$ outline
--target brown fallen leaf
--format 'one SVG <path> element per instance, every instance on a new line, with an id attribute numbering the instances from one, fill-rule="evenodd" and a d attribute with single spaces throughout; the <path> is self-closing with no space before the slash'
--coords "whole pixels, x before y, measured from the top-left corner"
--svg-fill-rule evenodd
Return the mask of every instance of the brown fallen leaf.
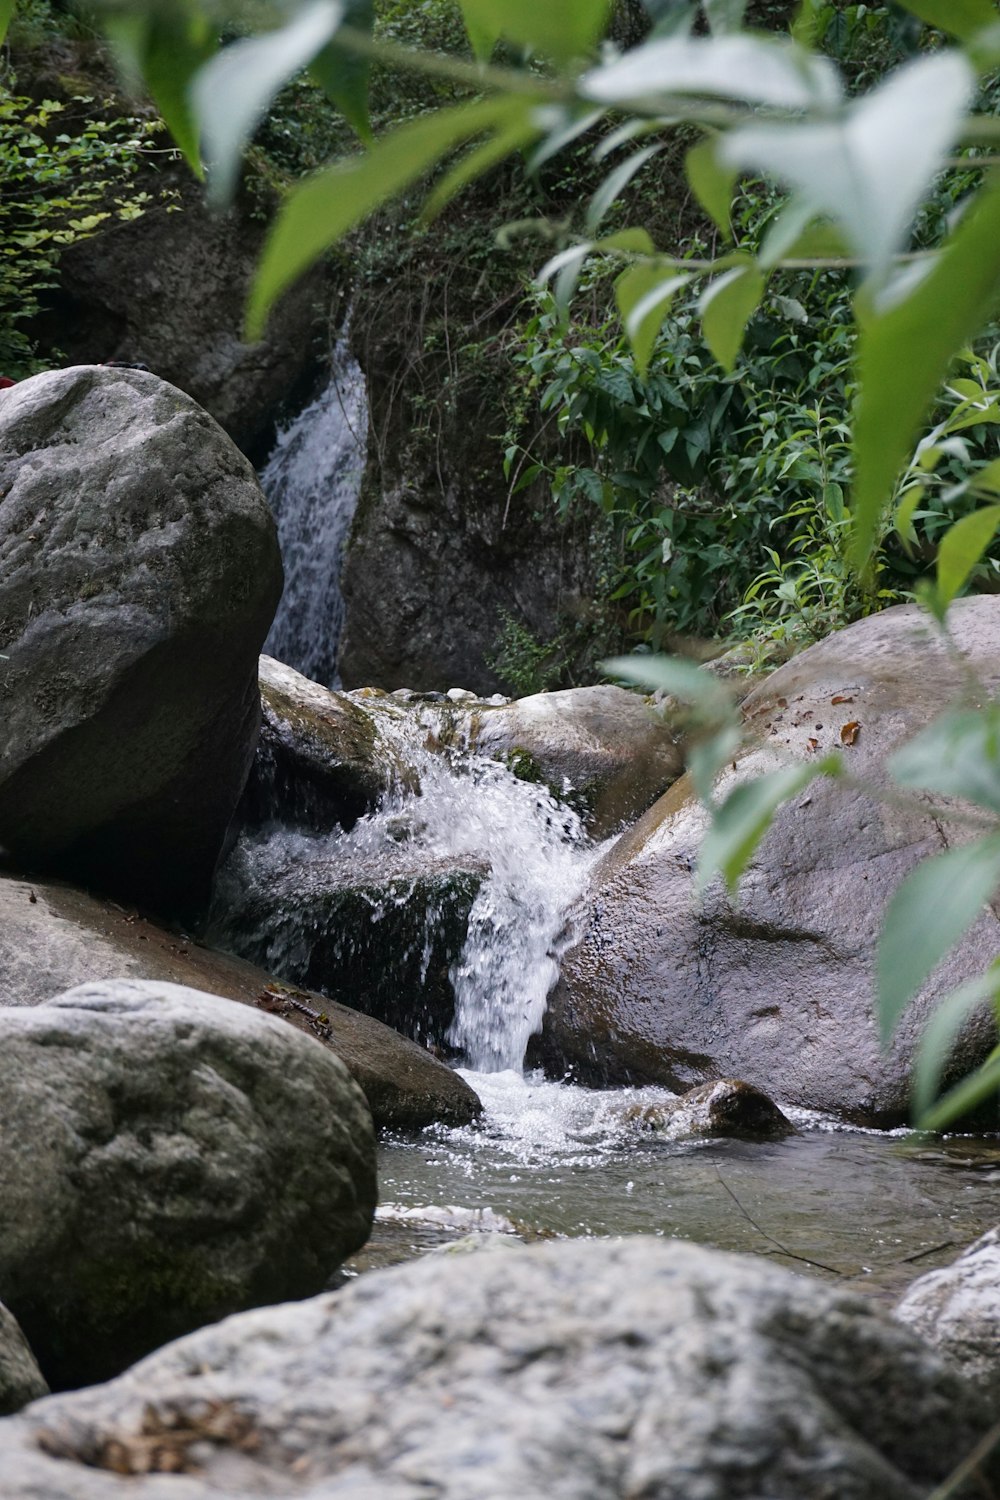
<path id="1" fill-rule="evenodd" d="M 810 737 L 807 741 L 807 747 L 810 752 L 816 752 L 819 748 L 819 741 L 814 737 Z"/>
<path id="2" fill-rule="evenodd" d="M 841 695 L 836 695 L 830 699 L 832 705 L 840 705 L 853 703 L 853 696 Z"/>
<path id="3" fill-rule="evenodd" d="M 841 727 L 840 734 L 841 743 L 847 746 L 851 746 L 856 743 L 861 726 L 859 721 L 853 720 L 846 723 Z"/>

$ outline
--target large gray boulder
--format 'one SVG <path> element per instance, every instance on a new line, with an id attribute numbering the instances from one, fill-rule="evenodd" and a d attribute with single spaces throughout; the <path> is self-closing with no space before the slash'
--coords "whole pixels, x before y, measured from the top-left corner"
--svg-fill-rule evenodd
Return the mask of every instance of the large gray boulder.
<path id="1" fill-rule="evenodd" d="M 994 1228 L 970 1245 L 952 1265 L 927 1273 L 912 1284 L 896 1307 L 895 1316 L 930 1342 L 940 1354 L 971 1380 L 1000 1410 L 1000 1228 Z"/>
<path id="2" fill-rule="evenodd" d="M 17 1411 L 30 1402 L 48 1394 L 49 1388 L 39 1369 L 33 1354 L 16 1320 L 7 1308 L 0 1304 L 0 1415 L 7 1415 Z"/>
<path id="3" fill-rule="evenodd" d="M 36 1008 L 0 1010 L 0 1297 L 18 1319 L 50 1384 L 61 1388 L 105 1379 L 164 1341 L 238 1309 L 317 1293 L 340 1262 L 366 1242 L 376 1200 L 374 1131 L 363 1095 L 334 1055 L 279 1021 L 220 998 L 166 983 L 114 981 L 80 987 Z"/>
<path id="4" fill-rule="evenodd" d="M 252 759 L 260 716 L 256 660 L 280 594 L 282 574 L 273 521 L 251 467 L 211 418 L 183 393 L 144 372 L 77 367 L 33 377 L 0 396 L 0 700 L 0 845 L 26 863 L 56 867 L 154 908 L 193 912 L 202 902 Z"/>
<path id="5" fill-rule="evenodd" d="M 992 1421 L 989 1403 L 921 1341 L 858 1297 L 755 1261 L 676 1242 L 634 1238 L 614 1243 L 581 1241 L 429 1259 L 362 1278 L 336 1295 L 235 1317 L 160 1351 L 108 1386 L 42 1402 L 0 1424 L 0 1464 L 7 1500 L 105 1500 L 121 1473 L 134 1500 L 206 1500 L 209 1495 L 295 1496 L 315 1500 L 510 1500 L 514 1496 L 585 1500 L 920 1500 L 970 1452 Z M 1000 1479 L 996 1452 L 982 1463 L 983 1482 Z"/>
<path id="6" fill-rule="evenodd" d="M 376 1125 L 413 1130 L 435 1122 L 466 1124 L 480 1112 L 480 1101 L 464 1080 L 425 1050 L 374 1019 L 311 992 L 278 982 L 274 975 L 236 957 L 215 951 L 104 899 L 93 897 L 63 883 L 0 877 L 0 1005 L 33 1006 L 86 982 L 119 978 L 161 980 L 208 992 L 266 1011 L 319 1040 L 343 1061 L 366 1097 Z"/>
<path id="7" fill-rule="evenodd" d="M 817 782 L 782 807 L 733 900 L 717 882 L 698 903 L 692 877 L 708 819 L 686 775 L 617 843 L 599 865 L 579 916 L 580 940 L 566 957 L 550 1001 L 540 1053 L 550 1069 L 592 1082 L 655 1082 L 679 1090 L 720 1077 L 738 1077 L 781 1101 L 827 1110 L 857 1123 L 889 1127 L 907 1119 L 910 1065 L 917 1039 L 937 997 L 989 966 L 1000 940 L 997 915 L 987 910 L 910 1007 L 889 1051 L 882 1050 L 873 1011 L 875 954 L 885 906 L 901 880 L 925 857 L 970 837 L 967 827 L 937 819 L 915 797 L 909 807 L 878 801 L 857 785 Z M 966 690 L 965 668 L 978 679 L 984 699 L 1000 691 L 1000 599 L 986 596 L 958 602 L 950 618 L 953 639 L 964 660 L 959 666 L 922 612 L 911 606 L 892 609 L 838 632 L 779 669 L 746 699 L 742 712 L 757 737 L 722 781 L 720 793 L 752 775 L 840 748 L 856 783 L 887 786 L 887 757 Z M 987 1006 L 971 1021 L 954 1052 L 945 1080 L 969 1071 L 996 1045 L 995 1023 Z"/>

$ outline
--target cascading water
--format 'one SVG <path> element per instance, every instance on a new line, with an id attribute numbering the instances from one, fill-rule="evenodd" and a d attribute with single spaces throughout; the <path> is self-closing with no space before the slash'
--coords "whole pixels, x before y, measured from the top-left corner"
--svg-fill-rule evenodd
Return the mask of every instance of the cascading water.
<path id="1" fill-rule="evenodd" d="M 364 376 L 342 339 L 335 351 L 330 381 L 323 393 L 281 432 L 260 478 L 275 515 L 285 572 L 284 593 L 264 651 L 324 685 L 335 685 L 337 650 L 344 612 L 339 580 L 342 551 L 356 507 L 365 462 L 368 414 Z"/>

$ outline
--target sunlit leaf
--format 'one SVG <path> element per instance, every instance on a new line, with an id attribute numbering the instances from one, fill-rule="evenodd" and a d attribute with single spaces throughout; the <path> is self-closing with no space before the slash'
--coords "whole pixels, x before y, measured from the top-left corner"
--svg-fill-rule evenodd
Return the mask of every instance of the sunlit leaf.
<path id="1" fill-rule="evenodd" d="M 260 338 L 268 312 L 278 296 L 331 246 L 383 202 L 421 176 L 451 148 L 478 135 L 506 117 L 507 103 L 485 100 L 432 114 L 390 131 L 363 155 L 343 160 L 300 183 L 287 197 L 268 238 L 252 291 L 247 320 L 248 338 Z"/>
<path id="2" fill-rule="evenodd" d="M 827 215 L 840 225 L 855 253 L 868 264 L 876 281 L 884 279 L 893 255 L 902 247 L 915 211 L 958 136 L 974 86 L 975 76 L 967 59 L 955 50 L 925 56 L 893 72 L 888 80 L 850 106 L 842 120 L 829 123 L 753 123 L 729 132 L 720 144 L 720 157 L 736 168 L 754 170 L 792 187 L 811 215 Z"/>
<path id="3" fill-rule="evenodd" d="M 1000 505 L 993 505 L 974 511 L 949 527 L 939 545 L 936 568 L 938 604 L 942 612 L 962 589 L 992 541 L 1000 524 Z"/>
<path id="4" fill-rule="evenodd" d="M 897 474 L 909 456 L 922 419 L 946 373 L 951 357 L 981 329 L 1000 300 L 1000 259 L 995 252 L 1000 239 L 1000 178 L 993 177 L 959 224 L 930 271 L 907 299 L 892 309 L 867 320 L 860 328 L 858 362 L 860 389 L 855 425 L 856 477 L 853 502 L 855 562 L 866 564 L 879 520 Z"/>
<path id="5" fill-rule="evenodd" d="M 908 1004 L 941 961 L 974 922 L 1000 882 L 1000 835 L 992 835 L 923 860 L 899 886 L 886 911 L 879 945 L 877 963 L 877 1010 L 882 1036 L 889 1040 Z"/>
<path id="6" fill-rule="evenodd" d="M 835 107 L 842 97 L 837 72 L 827 60 L 810 54 L 786 39 L 745 34 L 710 38 L 673 37 L 649 41 L 628 51 L 619 59 L 592 71 L 580 80 L 579 88 L 583 96 L 605 103 L 666 112 L 672 97 L 688 95 L 720 97 L 790 109 Z"/>
<path id="7" fill-rule="evenodd" d="M 727 371 L 732 370 L 743 339 L 746 323 L 761 301 L 766 285 L 765 279 L 754 262 L 748 260 L 746 264 L 733 267 L 708 284 L 699 301 L 704 336 L 714 356 Z"/>
<path id="8" fill-rule="evenodd" d="M 487 19 L 478 0 L 459 0 L 463 21 L 474 55 L 482 62 L 488 61 L 500 36 L 500 29 L 491 13 Z"/>
<path id="9" fill-rule="evenodd" d="M 697 199 L 727 239 L 731 238 L 731 204 L 737 174 L 735 170 L 720 162 L 717 151 L 718 137 L 709 136 L 691 148 L 685 157 L 685 168 L 688 181 Z"/>
<path id="10" fill-rule="evenodd" d="M 541 166 L 565 147 L 584 134 L 603 117 L 603 110 L 589 110 L 583 113 L 569 113 L 565 110 L 554 108 L 538 112 L 537 124 L 540 130 L 545 132 L 544 138 L 528 160 L 528 170 L 533 174 L 537 173 Z"/>
<path id="11" fill-rule="evenodd" d="M 779 807 L 804 789 L 820 774 L 836 774 L 839 763 L 833 756 L 810 765 L 784 767 L 738 784 L 714 810 L 710 827 L 703 840 L 698 860 L 697 885 L 701 890 L 720 872 L 729 890 L 734 890 L 759 844 L 768 830 Z"/>
<path id="12" fill-rule="evenodd" d="M 646 375 L 656 339 L 675 294 L 692 280 L 690 274 L 677 272 L 674 268 L 652 262 L 638 264 L 624 271 L 615 284 L 616 300 L 640 375 Z"/>
<path id="13" fill-rule="evenodd" d="M 938 1002 L 924 1029 L 914 1064 L 913 1091 L 913 1112 L 919 1117 L 925 1117 L 933 1105 L 949 1055 L 962 1028 L 971 1014 L 1000 995 L 1000 959 L 983 974 L 954 990 Z"/>
<path id="14" fill-rule="evenodd" d="M 13 15 L 15 0 L 0 0 L 0 43 L 3 42 L 11 20 Z"/>
<path id="15" fill-rule="evenodd" d="M 997 21 L 997 11 L 993 0 L 899 0 L 900 6 L 924 22 L 965 41 Z"/>
<path id="16" fill-rule="evenodd" d="M 371 141 L 368 100 L 371 63 L 368 57 L 350 49 L 334 40 L 321 50 L 311 63 L 310 72 L 330 100 L 341 112 L 362 140 Z M 344 0 L 343 24 L 363 33 L 371 33 L 374 26 L 374 0 Z"/>
<path id="17" fill-rule="evenodd" d="M 588 54 L 603 34 L 610 10 L 610 0 L 525 0 L 461 0 L 466 27 L 478 55 L 484 55 L 482 51 L 487 39 L 501 37 L 558 60 L 565 61 Z"/>
<path id="18" fill-rule="evenodd" d="M 228 201 L 236 184 L 244 148 L 282 86 L 315 58 L 336 31 L 345 10 L 341 0 L 315 0 L 279 30 L 235 41 L 223 50 L 196 75 L 190 92 L 201 131 L 203 148 L 209 171 L 209 190 L 216 203 Z"/>
<path id="19" fill-rule="evenodd" d="M 964 710 L 943 714 L 892 756 L 889 762 L 890 773 L 899 785 L 952 797 L 964 798 L 1000 815 L 1000 709 L 990 707 L 980 711 Z"/>

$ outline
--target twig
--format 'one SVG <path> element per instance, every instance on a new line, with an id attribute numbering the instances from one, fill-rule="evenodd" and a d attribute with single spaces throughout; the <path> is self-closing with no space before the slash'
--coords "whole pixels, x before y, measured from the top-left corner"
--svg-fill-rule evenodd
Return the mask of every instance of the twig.
<path id="1" fill-rule="evenodd" d="M 839 1269 L 789 1250 L 777 1239 L 769 1233 L 755 1220 L 723 1178 L 720 1169 L 716 1166 L 716 1171 L 720 1184 L 749 1224 L 783 1255 L 788 1258 L 828 1272 L 842 1278 L 846 1274 Z"/>

